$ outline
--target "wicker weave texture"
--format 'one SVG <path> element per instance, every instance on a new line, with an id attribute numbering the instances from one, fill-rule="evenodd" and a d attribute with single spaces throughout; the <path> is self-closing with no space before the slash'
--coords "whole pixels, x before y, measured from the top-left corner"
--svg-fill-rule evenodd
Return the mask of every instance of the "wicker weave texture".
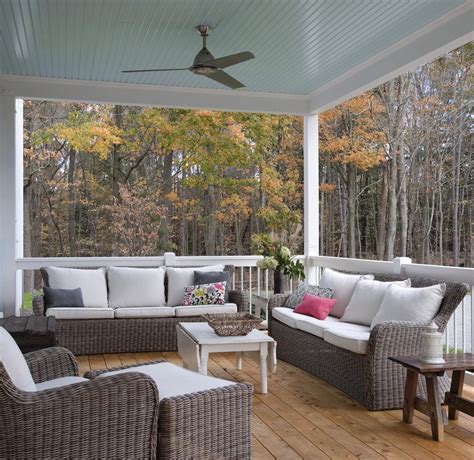
<path id="1" fill-rule="evenodd" d="M 269 333 L 278 343 L 277 353 L 279 358 L 297 366 L 325 380 L 341 390 L 371 410 L 379 410 L 399 408 L 403 407 L 403 398 L 406 374 L 406 370 L 401 366 L 388 360 L 389 356 L 419 354 L 423 324 L 406 322 L 388 322 L 377 325 L 371 332 L 367 354 L 361 355 L 335 346 L 326 342 L 322 339 L 306 332 L 294 329 L 270 317 Z M 462 283 L 447 283 L 447 290 L 435 320 L 441 330 L 444 330 L 449 319 L 466 294 L 469 287 Z M 273 308 L 281 307 L 286 299 L 286 295 L 275 295 L 269 301 L 270 316 Z M 421 287 L 437 284 L 444 281 L 412 278 L 412 287 Z M 449 380 L 446 375 L 440 379 L 440 395 L 444 400 L 444 392 L 448 390 Z M 394 281 L 406 278 L 396 275 L 376 275 L 375 278 L 381 281 Z M 426 389 L 424 380 L 419 379 L 418 395 L 426 399 Z"/>

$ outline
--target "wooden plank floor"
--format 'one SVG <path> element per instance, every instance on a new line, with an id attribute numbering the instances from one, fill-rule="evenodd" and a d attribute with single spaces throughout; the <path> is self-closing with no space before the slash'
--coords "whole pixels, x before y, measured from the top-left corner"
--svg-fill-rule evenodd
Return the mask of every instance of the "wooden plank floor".
<path id="1" fill-rule="evenodd" d="M 245 357 L 242 371 L 235 370 L 232 353 L 210 354 L 209 373 L 219 378 L 252 383 L 256 389 L 253 407 L 253 450 L 255 459 L 286 459 L 353 458 L 379 459 L 384 458 L 407 459 L 474 459 L 474 419 L 461 413 L 458 421 L 450 421 L 446 428 L 445 442 L 431 441 L 429 418 L 416 412 L 413 426 L 401 423 L 401 410 L 370 412 L 328 384 L 289 364 L 279 361 L 277 373 L 269 377 L 269 392 L 266 396 L 259 393 L 259 367 L 251 360 Z M 81 373 L 91 369 L 113 368 L 122 365 L 145 363 L 157 359 L 165 359 L 181 366 L 181 360 L 176 352 L 158 353 L 112 354 L 78 357 Z M 470 398 L 474 398 L 474 388 L 466 387 L 464 394 Z"/>

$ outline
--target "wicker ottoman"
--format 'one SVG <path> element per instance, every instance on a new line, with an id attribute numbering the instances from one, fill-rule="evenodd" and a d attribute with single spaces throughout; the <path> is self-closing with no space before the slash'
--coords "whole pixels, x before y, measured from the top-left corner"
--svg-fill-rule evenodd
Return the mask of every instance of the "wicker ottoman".
<path id="1" fill-rule="evenodd" d="M 158 388 L 159 400 L 158 445 L 158 457 L 165 459 L 217 458 L 234 459 L 251 459 L 251 418 L 253 389 L 251 384 L 230 382 L 201 375 L 163 361 L 149 364 L 99 371 L 92 371 L 86 374 L 86 378 L 99 378 L 107 375 L 131 372 L 143 372 L 153 378 Z M 156 372 L 157 366 L 161 366 L 161 370 Z"/>

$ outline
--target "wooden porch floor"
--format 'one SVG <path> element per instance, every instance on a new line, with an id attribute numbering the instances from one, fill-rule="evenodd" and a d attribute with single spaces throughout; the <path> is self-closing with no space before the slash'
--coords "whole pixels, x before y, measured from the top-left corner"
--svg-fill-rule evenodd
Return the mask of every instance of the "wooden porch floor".
<path id="1" fill-rule="evenodd" d="M 434 459 L 439 458 L 474 459 L 474 419 L 461 413 L 458 421 L 451 421 L 445 428 L 445 442 L 431 441 L 429 418 L 417 412 L 412 426 L 401 423 L 401 410 L 370 412 L 328 384 L 289 364 L 279 361 L 277 373 L 269 377 L 269 393 L 265 395 L 259 394 L 259 368 L 252 360 L 245 358 L 242 371 L 235 370 L 232 354 L 210 354 L 209 372 L 216 377 L 231 380 L 251 382 L 255 386 L 253 426 L 253 450 L 255 459 L 336 458 L 359 458 Z M 158 353 L 112 354 L 78 357 L 81 373 L 91 369 L 99 369 L 163 359 L 181 365 L 181 360 L 176 352 Z M 474 395 L 474 388 L 466 387 L 464 394 L 471 399 Z"/>

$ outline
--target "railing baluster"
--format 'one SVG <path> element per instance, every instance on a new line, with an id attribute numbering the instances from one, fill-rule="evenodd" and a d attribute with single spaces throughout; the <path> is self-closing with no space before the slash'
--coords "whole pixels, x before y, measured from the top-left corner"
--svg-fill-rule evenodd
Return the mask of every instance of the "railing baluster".
<path id="1" fill-rule="evenodd" d="M 252 312 L 252 268 L 251 266 L 247 267 L 249 268 L 249 310 L 251 314 Z"/>
<path id="2" fill-rule="evenodd" d="M 236 285 L 236 281 L 235 268 L 232 275 L 232 289 L 235 290 Z"/>
<path id="3" fill-rule="evenodd" d="M 257 267 L 257 295 L 261 296 L 261 272 L 260 268 Z"/>
<path id="4" fill-rule="evenodd" d="M 243 292 L 244 288 L 244 268 L 245 267 L 241 266 L 240 273 L 240 279 L 241 289 Z"/>
<path id="5" fill-rule="evenodd" d="M 457 309 L 456 309 L 453 316 L 454 318 L 453 322 L 454 326 L 454 353 L 457 353 L 457 334 L 458 330 L 457 325 Z"/>

